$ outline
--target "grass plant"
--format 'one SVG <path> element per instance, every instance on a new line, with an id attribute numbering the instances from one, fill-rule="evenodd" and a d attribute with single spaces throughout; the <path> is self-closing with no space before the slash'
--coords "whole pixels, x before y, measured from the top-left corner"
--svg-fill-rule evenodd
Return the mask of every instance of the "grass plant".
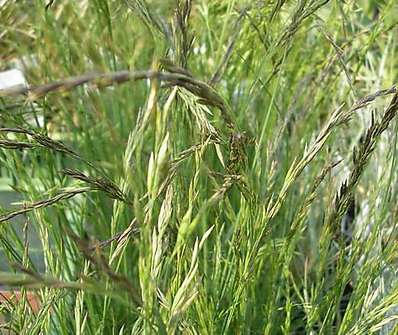
<path id="1" fill-rule="evenodd" d="M 275 1 L 197 0 L 124 0 L 34 1 L 0 0 L 0 71 L 16 67 L 22 70 L 29 85 L 0 91 L 0 153 L 2 180 L 23 200 L 0 208 L 0 244 L 10 271 L 0 273 L 0 284 L 7 289 L 19 290 L 18 299 L 1 303 L 0 313 L 7 315 L 0 331 L 29 334 L 398 334 L 398 251 L 397 236 L 398 192 L 397 133 L 398 91 L 395 85 L 398 73 L 398 3 L 394 0 L 279 0 Z M 28 235 L 38 236 L 45 269 L 40 271 L 31 256 L 32 248 Z M 29 302 L 33 291 L 40 303 L 33 311 Z M 24 222 L 23 234 L 16 232 L 16 217 Z"/>

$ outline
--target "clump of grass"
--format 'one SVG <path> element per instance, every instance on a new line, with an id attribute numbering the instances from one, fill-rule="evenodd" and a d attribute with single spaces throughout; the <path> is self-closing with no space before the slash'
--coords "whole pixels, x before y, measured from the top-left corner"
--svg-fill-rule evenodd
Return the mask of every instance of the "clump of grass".
<path id="1" fill-rule="evenodd" d="M 85 0 L 27 4 L 12 0 L 0 5 L 0 22 L 4 22 L 0 46 L 4 60 L 0 70 L 17 66 L 22 69 L 30 86 L 0 91 L 2 178 L 21 199 L 16 210 L 11 203 L 4 205 L 0 217 L 0 243 L 9 271 L 0 273 L 0 283 L 10 290 L 20 290 L 19 298 L 5 304 L 10 317 L 1 327 L 23 334 L 55 333 L 100 334 L 247 334 L 388 334 L 397 332 L 397 253 L 396 234 L 397 134 L 396 43 L 398 6 L 393 0 L 377 3 L 369 1 L 333 2 L 325 0 L 264 2 L 127 0 L 123 2 Z M 44 272 L 37 271 L 28 234 L 36 234 L 44 262 Z M 28 299 L 33 293 L 40 304 L 33 311 Z M 18 218 L 25 221 L 22 235 L 16 227 Z"/>

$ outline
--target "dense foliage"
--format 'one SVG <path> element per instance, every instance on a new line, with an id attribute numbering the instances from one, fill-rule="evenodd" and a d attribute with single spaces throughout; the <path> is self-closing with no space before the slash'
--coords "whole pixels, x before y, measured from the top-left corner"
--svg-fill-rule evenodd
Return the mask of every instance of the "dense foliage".
<path id="1" fill-rule="evenodd" d="M 8 271 L 0 273 L 0 282 L 7 289 L 21 289 L 21 297 L 1 304 L 1 313 L 8 315 L 1 327 L 22 334 L 397 334 L 398 311 L 397 185 L 397 129 L 398 93 L 394 85 L 398 72 L 398 4 L 396 0 L 277 0 L 273 1 L 197 0 L 126 0 L 28 1 L 0 1 L 0 71 L 18 67 L 30 85 L 0 91 L 0 152 L 2 181 L 13 189 L 21 200 L 0 209 L 0 245 L 8 260 Z M 31 236 L 36 236 L 42 252 L 42 265 L 32 259 Z M 33 309 L 28 298 L 33 294 L 41 302 Z M 23 231 L 17 231 L 18 220 L 22 219 Z"/>

